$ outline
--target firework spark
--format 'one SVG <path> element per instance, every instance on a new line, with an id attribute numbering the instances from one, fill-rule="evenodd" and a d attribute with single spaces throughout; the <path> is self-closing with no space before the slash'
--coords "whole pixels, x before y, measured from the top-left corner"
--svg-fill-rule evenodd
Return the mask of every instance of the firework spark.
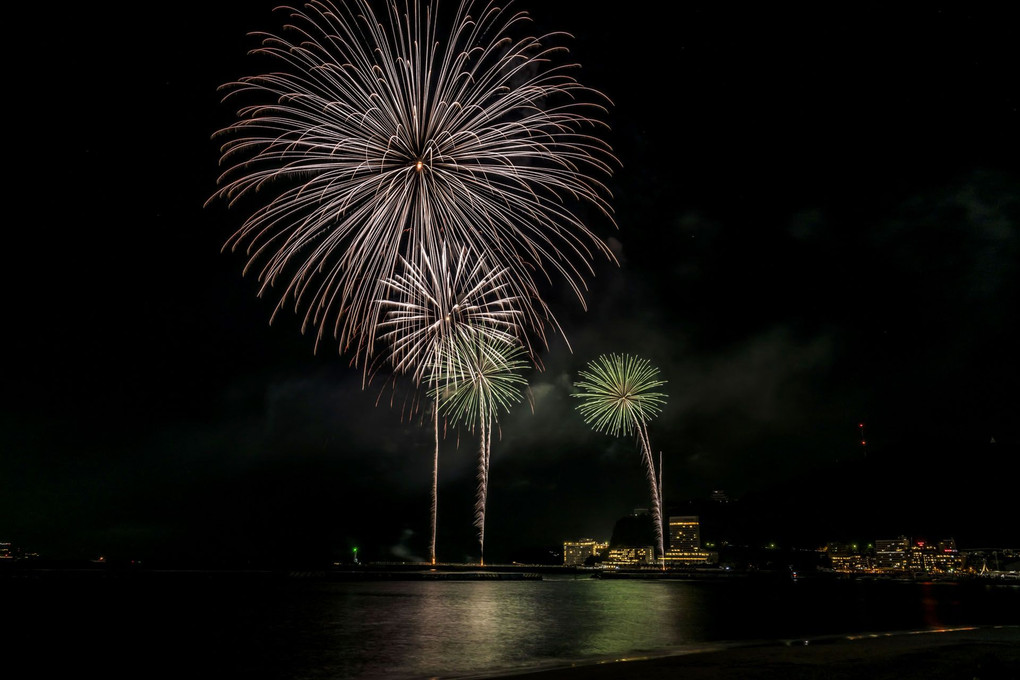
<path id="1" fill-rule="evenodd" d="M 586 370 L 579 371 L 580 381 L 573 383 L 577 391 L 571 395 L 581 400 L 577 407 L 583 418 L 594 430 L 615 436 L 636 434 L 651 492 L 653 516 L 660 555 L 664 557 L 661 475 L 657 475 L 646 424 L 661 412 L 667 395 L 655 390 L 666 382 L 658 377 L 660 371 L 644 359 L 629 355 L 610 354 L 601 356 L 589 363 Z"/>
<path id="2" fill-rule="evenodd" d="M 519 343 L 524 312 L 521 299 L 513 295 L 507 281 L 505 268 L 489 268 L 484 256 L 476 256 L 465 246 L 453 255 L 443 244 L 438 262 L 422 252 L 414 263 L 401 258 L 404 271 L 383 281 L 384 297 L 379 303 L 384 311 L 378 327 L 380 341 L 387 347 L 390 361 L 396 372 L 411 373 L 416 383 L 431 382 L 442 371 L 441 362 L 455 355 L 443 350 L 482 334 L 511 345 Z"/>
<path id="3" fill-rule="evenodd" d="M 492 428 L 501 412 L 509 412 L 513 405 L 520 402 L 527 382 L 520 373 L 529 365 L 524 359 L 526 353 L 521 345 L 508 343 L 486 336 L 477 336 L 449 347 L 452 356 L 443 362 L 444 369 L 432 391 L 441 408 L 453 422 L 463 422 L 472 433 L 477 425 L 479 432 L 478 482 L 475 511 L 475 525 L 479 532 L 480 562 L 484 564 L 485 518 L 489 474 Z"/>
<path id="4" fill-rule="evenodd" d="M 247 251 L 245 271 L 258 270 L 260 296 L 279 283 L 282 289 L 273 317 L 290 304 L 303 315 L 302 332 L 316 328 L 316 347 L 330 333 L 357 364 L 373 354 L 388 284 L 408 262 L 421 273 L 442 257 L 443 243 L 485 254 L 494 268 L 505 269 L 508 295 L 529 301 L 524 320 L 543 342 L 546 323 L 562 332 L 540 293 L 540 282 L 562 278 L 584 304 L 585 277 L 592 274 L 595 254 L 614 260 L 609 248 L 582 220 L 582 207 L 591 205 L 612 224 L 609 193 L 604 183 L 617 161 L 600 136 L 607 99 L 574 79 L 558 34 L 516 38 L 529 16 L 491 3 L 462 0 L 453 15 L 449 34 L 441 29 L 437 2 L 390 2 L 383 18 L 378 18 L 369 0 L 351 0 L 346 6 L 315 0 L 298 9 L 284 8 L 290 19 L 281 35 L 263 33 L 255 55 L 272 61 L 274 70 L 225 85 L 224 101 L 238 101 L 237 121 L 220 131 L 222 174 L 214 197 L 234 206 L 251 200 L 255 208 L 224 246 Z"/>

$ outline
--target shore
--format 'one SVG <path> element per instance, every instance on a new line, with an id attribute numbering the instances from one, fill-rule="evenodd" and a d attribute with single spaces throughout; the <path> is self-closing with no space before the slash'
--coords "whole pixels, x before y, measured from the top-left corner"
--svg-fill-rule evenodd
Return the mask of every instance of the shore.
<path id="1" fill-rule="evenodd" d="M 616 659 L 588 664 L 471 677 L 478 679 L 499 678 L 503 680 L 784 680 L 1020 680 L 1020 626 L 998 626 L 985 628 L 964 628 L 857 636 L 844 636 L 704 648 L 665 656 Z"/>

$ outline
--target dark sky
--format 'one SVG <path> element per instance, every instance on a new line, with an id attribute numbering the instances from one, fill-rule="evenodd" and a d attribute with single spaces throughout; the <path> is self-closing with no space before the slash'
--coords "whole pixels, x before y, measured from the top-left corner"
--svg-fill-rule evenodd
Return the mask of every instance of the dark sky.
<path id="1" fill-rule="evenodd" d="M 634 442 L 591 433 L 567 396 L 579 368 L 602 352 L 627 352 L 651 359 L 667 381 L 668 405 L 649 429 L 653 447 L 663 453 L 668 507 L 723 489 L 734 499 L 783 498 L 793 508 L 782 521 L 794 525 L 846 499 L 870 508 L 866 528 L 832 524 L 832 532 L 954 533 L 961 543 L 1020 542 L 1015 523 L 1003 520 L 1016 499 L 1003 465 L 1020 451 L 1018 291 L 1020 272 L 1020 50 L 1013 16 L 975 4 L 942 4 L 908 12 L 870 4 L 792 10 L 676 3 L 673 16 L 639 6 L 603 13 L 578 0 L 521 3 L 545 28 L 569 31 L 581 81 L 612 98 L 609 139 L 622 165 L 611 180 L 617 230 L 597 219 L 592 225 L 620 253 L 620 267 L 598 261 L 585 312 L 566 292 L 552 303 L 573 348 L 556 338 L 542 357 L 546 371 L 529 376 L 534 405 L 505 415 L 493 453 L 485 551 L 495 561 L 583 535 L 607 539 L 617 518 L 647 504 L 647 488 Z M 274 299 L 260 300 L 239 256 L 219 252 L 244 213 L 202 204 L 216 189 L 218 150 L 210 135 L 233 119 L 215 88 L 257 70 L 245 55 L 254 29 L 276 30 L 280 21 L 267 2 L 217 2 L 211 11 L 184 4 L 153 11 L 92 5 L 13 20 L 18 47 L 7 52 L 9 157 L 3 403 L 0 413 L 0 538 L 51 556 L 254 562 L 268 555 L 344 555 L 355 544 L 370 558 L 426 555 L 432 430 L 361 387 L 360 374 L 329 344 L 316 355 L 293 315 L 267 324 Z M 444 442 L 440 472 L 440 559 L 472 559 L 475 438 L 452 435 Z M 867 460 L 857 439 L 859 422 L 866 423 Z"/>

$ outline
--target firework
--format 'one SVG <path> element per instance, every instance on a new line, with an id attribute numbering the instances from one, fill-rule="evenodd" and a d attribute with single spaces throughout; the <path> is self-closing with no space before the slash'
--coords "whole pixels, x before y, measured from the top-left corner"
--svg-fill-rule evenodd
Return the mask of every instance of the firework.
<path id="1" fill-rule="evenodd" d="M 289 21 L 281 34 L 264 33 L 254 55 L 273 62 L 272 70 L 225 85 L 224 101 L 237 102 L 237 121 L 220 131 L 222 174 L 214 197 L 232 206 L 253 204 L 253 210 L 224 248 L 244 248 L 248 256 L 245 272 L 258 271 L 260 297 L 277 285 L 282 287 L 273 317 L 290 304 L 303 318 L 302 333 L 315 328 L 317 346 L 329 334 L 358 362 L 373 354 L 388 286 L 408 266 L 422 273 L 442 257 L 444 244 L 485 254 L 492 268 L 505 270 L 506 294 L 529 302 L 522 320 L 543 340 L 546 323 L 561 331 L 540 292 L 542 283 L 562 278 L 581 300 L 595 254 L 614 260 L 609 248 L 582 220 L 582 207 L 591 206 L 612 224 L 609 193 L 604 183 L 617 161 L 600 136 L 607 99 L 576 81 L 559 33 L 517 38 L 529 20 L 526 14 L 483 2 L 461 0 L 442 31 L 438 2 L 394 2 L 378 17 L 369 0 L 337 5 L 325 0 L 285 9 Z"/>
<path id="2" fill-rule="evenodd" d="M 441 372 L 441 362 L 455 355 L 444 349 L 482 335 L 510 344 L 518 343 L 523 313 L 521 299 L 513 295 L 506 279 L 506 268 L 489 268 L 484 256 L 476 256 L 465 246 L 452 255 L 444 243 L 437 262 L 423 252 L 414 263 L 401 258 L 403 271 L 382 282 L 385 297 L 379 301 L 384 313 L 378 327 L 379 339 L 387 349 L 388 357 L 395 372 L 411 373 L 416 383 L 434 382 L 434 376 Z"/>
<path id="3" fill-rule="evenodd" d="M 529 364 L 523 359 L 526 355 L 522 345 L 508 343 L 485 336 L 476 336 L 448 347 L 451 357 L 443 362 L 444 370 L 438 377 L 432 392 L 442 409 L 453 422 L 463 422 L 472 433 L 478 426 L 479 442 L 478 482 L 475 511 L 475 525 L 479 532 L 480 562 L 484 565 L 485 517 L 489 472 L 492 428 L 501 412 L 508 412 L 513 405 L 520 402 L 527 382 L 520 374 Z"/>
<path id="4" fill-rule="evenodd" d="M 583 418 L 594 430 L 615 436 L 636 434 L 651 492 L 653 517 L 660 555 L 664 556 L 661 476 L 657 475 L 646 424 L 661 412 L 667 395 L 655 390 L 666 383 L 658 377 L 660 372 L 645 359 L 629 355 L 610 354 L 601 356 L 589 363 L 586 370 L 579 371 L 580 381 L 573 383 L 577 391 L 571 395 L 581 400 L 577 407 Z"/>
<path id="5" fill-rule="evenodd" d="M 387 356 L 396 372 L 411 373 L 416 383 L 438 384 L 441 374 L 449 379 L 456 375 L 456 347 L 469 347 L 474 340 L 484 338 L 491 342 L 509 345 L 517 343 L 520 321 L 524 314 L 518 307 L 519 299 L 507 295 L 510 288 L 505 281 L 506 269 L 489 269 L 484 257 L 474 255 L 464 246 L 454 255 L 443 245 L 438 262 L 423 253 L 420 259 L 425 268 L 402 259 L 403 272 L 383 282 L 386 297 L 379 302 L 385 312 L 379 325 L 380 341 L 388 347 Z M 431 562 L 436 562 L 436 536 L 438 507 L 439 407 L 433 403 L 434 452 L 431 505 Z"/>

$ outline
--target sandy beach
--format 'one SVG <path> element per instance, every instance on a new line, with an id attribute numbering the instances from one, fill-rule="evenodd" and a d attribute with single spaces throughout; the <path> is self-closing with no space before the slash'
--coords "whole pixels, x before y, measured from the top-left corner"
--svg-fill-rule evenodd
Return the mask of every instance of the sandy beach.
<path id="1" fill-rule="evenodd" d="M 930 680 L 1020 680 L 1020 626 L 1000 626 L 984 628 L 962 628 L 931 631 L 833 637 L 727 646 L 691 653 L 609 660 L 599 663 L 477 677 L 530 680 L 600 680 L 619 679 L 650 680 L 680 679 L 685 680 L 845 680 L 854 679 L 887 680 L 921 679 Z"/>

